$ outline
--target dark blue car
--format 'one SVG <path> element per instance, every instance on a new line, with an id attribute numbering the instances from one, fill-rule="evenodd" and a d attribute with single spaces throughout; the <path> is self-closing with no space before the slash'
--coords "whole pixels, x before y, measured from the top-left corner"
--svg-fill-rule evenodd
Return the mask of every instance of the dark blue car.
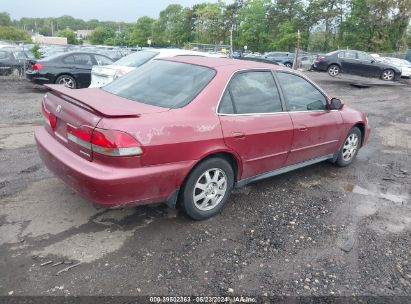
<path id="1" fill-rule="evenodd" d="M 374 58 L 365 52 L 353 50 L 337 50 L 324 55 L 325 56 L 317 56 L 313 64 L 313 68 L 320 71 L 327 71 L 330 76 L 334 77 L 342 73 L 371 77 L 378 77 L 386 81 L 390 81 L 399 79 L 401 75 L 401 71 L 395 66 L 381 62 L 377 62 Z"/>

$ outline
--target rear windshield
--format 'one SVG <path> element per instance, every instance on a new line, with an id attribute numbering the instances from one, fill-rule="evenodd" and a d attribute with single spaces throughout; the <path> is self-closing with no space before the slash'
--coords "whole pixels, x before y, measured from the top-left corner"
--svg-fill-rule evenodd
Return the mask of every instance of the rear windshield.
<path id="1" fill-rule="evenodd" d="M 337 51 L 333 51 L 325 54 L 325 56 L 331 56 L 340 52 L 338 49 Z"/>
<path id="2" fill-rule="evenodd" d="M 131 54 L 120 59 L 114 63 L 114 65 L 125 66 L 134 67 L 138 67 L 144 64 L 159 54 L 158 52 L 150 51 L 138 51 L 138 52 Z"/>
<path id="3" fill-rule="evenodd" d="M 209 83 L 216 73 L 213 69 L 195 65 L 177 62 L 158 60 L 154 60 L 103 87 L 102 89 L 112 94 L 124 97 L 128 99 L 151 105 L 169 108 L 176 108 L 184 106 L 193 100 L 204 88 Z"/>

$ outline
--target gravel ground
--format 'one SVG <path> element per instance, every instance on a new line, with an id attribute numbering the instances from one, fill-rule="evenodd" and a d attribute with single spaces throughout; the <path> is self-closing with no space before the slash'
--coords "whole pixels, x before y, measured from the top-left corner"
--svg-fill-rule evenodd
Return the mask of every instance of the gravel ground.
<path id="1" fill-rule="evenodd" d="M 114 210 L 99 209 L 86 202 L 47 171 L 38 157 L 33 138 L 33 126 L 44 123 L 39 111 L 44 89 L 22 80 L 0 79 L 0 274 L 0 295 L 227 295 L 231 294 L 256 295 L 360 295 L 411 296 L 411 177 L 411 86 L 345 75 L 339 78 L 331 78 L 324 73 L 306 72 L 309 76 L 335 97 L 342 98 L 346 104 L 363 111 L 369 116 L 372 132 L 369 144 L 361 150 L 354 164 L 346 168 L 337 168 L 326 162 L 255 183 L 235 191 L 221 215 L 202 222 L 193 222 L 177 212 L 160 205 Z M 361 89 L 350 86 L 352 82 L 368 83 L 373 87 Z M 80 264 L 56 276 L 58 270 Z"/>

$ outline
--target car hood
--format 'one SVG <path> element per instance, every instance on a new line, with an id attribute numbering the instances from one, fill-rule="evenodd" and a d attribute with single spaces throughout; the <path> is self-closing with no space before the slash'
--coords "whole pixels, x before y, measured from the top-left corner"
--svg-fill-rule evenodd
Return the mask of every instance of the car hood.
<path id="1" fill-rule="evenodd" d="M 401 68 L 393 64 L 388 63 L 384 62 L 376 62 L 377 64 L 383 68 L 389 69 L 388 68 L 395 70 L 398 74 L 399 73 L 401 72 Z"/>

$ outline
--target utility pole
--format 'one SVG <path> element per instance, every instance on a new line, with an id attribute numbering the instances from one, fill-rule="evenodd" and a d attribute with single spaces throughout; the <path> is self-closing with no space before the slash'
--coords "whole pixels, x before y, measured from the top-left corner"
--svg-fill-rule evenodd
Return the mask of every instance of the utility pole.
<path id="1" fill-rule="evenodd" d="M 297 70 L 296 69 L 298 68 L 298 59 L 299 55 L 300 41 L 301 36 L 300 34 L 300 30 L 298 30 L 297 35 L 297 45 L 296 49 L 295 56 L 293 64 L 293 69 Z"/>
<path id="2" fill-rule="evenodd" d="M 232 58 L 233 56 L 233 34 L 234 24 L 232 24 L 230 32 L 230 52 L 229 57 Z"/>

